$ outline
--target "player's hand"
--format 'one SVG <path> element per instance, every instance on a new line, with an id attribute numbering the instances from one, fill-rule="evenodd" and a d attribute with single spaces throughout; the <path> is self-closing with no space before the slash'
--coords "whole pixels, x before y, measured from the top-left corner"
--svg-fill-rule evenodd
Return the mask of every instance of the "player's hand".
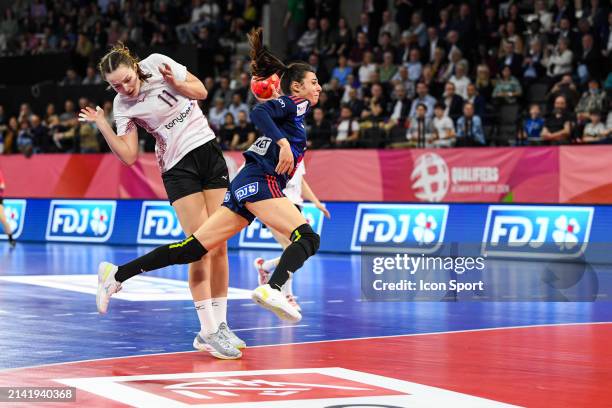
<path id="1" fill-rule="evenodd" d="M 104 111 L 101 107 L 97 106 L 95 110 L 93 108 L 89 107 L 84 108 L 80 111 L 78 120 L 81 122 L 96 122 L 101 119 L 104 119 Z"/>
<path id="2" fill-rule="evenodd" d="M 176 80 L 174 76 L 171 68 L 168 64 L 164 63 L 158 67 L 159 71 L 163 77 L 166 82 L 171 85 L 174 86 L 176 85 Z"/>
<path id="3" fill-rule="evenodd" d="M 279 159 L 278 164 L 275 170 L 277 174 L 284 174 L 289 172 L 293 169 L 294 165 L 294 160 L 292 151 L 289 143 L 286 139 L 282 139 L 279 143 L 280 147 Z"/>
<path id="4" fill-rule="evenodd" d="M 330 213 L 326 208 L 326 207 L 322 202 L 321 204 L 320 202 L 316 204 L 316 208 L 318 208 L 324 214 L 326 218 L 330 219 L 331 217 Z"/>

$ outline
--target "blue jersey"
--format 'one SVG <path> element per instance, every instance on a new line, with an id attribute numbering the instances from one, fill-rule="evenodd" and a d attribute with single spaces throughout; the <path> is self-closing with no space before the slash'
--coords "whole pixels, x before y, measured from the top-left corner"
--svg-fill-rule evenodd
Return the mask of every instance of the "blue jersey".
<path id="1" fill-rule="evenodd" d="M 263 133 L 244 153 L 247 163 L 255 163 L 260 166 L 265 174 L 274 175 L 287 181 L 293 174 L 298 163 L 302 160 L 306 147 L 306 134 L 304 118 L 310 107 L 308 100 L 295 96 L 281 96 L 280 98 L 264 102 L 255 106 L 250 115 L 251 121 Z M 275 170 L 278 163 L 280 148 L 276 142 L 285 137 L 290 144 L 294 159 L 294 166 L 289 175 L 276 175 Z"/>

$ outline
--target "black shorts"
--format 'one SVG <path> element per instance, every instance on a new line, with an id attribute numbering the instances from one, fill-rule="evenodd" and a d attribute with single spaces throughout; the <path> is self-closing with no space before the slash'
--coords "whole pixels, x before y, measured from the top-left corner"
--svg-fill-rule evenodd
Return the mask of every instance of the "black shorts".
<path id="1" fill-rule="evenodd" d="M 170 169 L 162 174 L 162 178 L 169 200 L 171 204 L 175 201 L 183 197 L 205 190 L 213 189 L 228 188 L 229 184 L 229 175 L 227 166 L 221 149 L 216 140 L 212 140 L 198 147 L 187 154 L 175 165 Z"/>
<path id="2" fill-rule="evenodd" d="M 0 205 L 3 205 L 3 197 L 0 197 Z"/>

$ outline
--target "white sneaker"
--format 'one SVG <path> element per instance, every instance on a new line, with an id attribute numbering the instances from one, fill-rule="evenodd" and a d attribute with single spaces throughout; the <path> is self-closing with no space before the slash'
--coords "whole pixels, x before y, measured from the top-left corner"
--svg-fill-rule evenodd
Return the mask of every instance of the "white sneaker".
<path id="1" fill-rule="evenodd" d="M 263 258 L 259 257 L 254 260 L 254 266 L 258 273 L 258 282 L 259 286 L 264 285 L 268 282 L 270 274 L 270 271 L 265 270 L 263 267 L 265 261 Z"/>
<path id="2" fill-rule="evenodd" d="M 200 351 L 206 351 L 215 357 L 221 359 L 238 359 L 242 357 L 242 352 L 233 346 L 225 336 L 219 331 L 216 332 L 207 336 L 200 333 L 196 336 L 193 342 L 193 347 Z"/>
<path id="3" fill-rule="evenodd" d="M 107 262 L 100 262 L 98 270 L 98 285 L 96 299 L 97 309 L 99 313 L 104 314 L 107 312 L 109 302 L 112 295 L 120 291 L 122 287 L 120 282 L 115 281 L 115 275 L 118 269 L 117 266 Z"/>
<path id="4" fill-rule="evenodd" d="M 246 343 L 235 334 L 228 326 L 224 321 L 219 326 L 218 331 L 228 339 L 228 340 L 235 348 L 240 349 L 246 348 Z"/>
<path id="5" fill-rule="evenodd" d="M 284 295 L 279 290 L 271 288 L 269 284 L 265 284 L 258 287 L 253 291 L 251 296 L 253 301 L 276 314 L 280 319 L 295 323 L 300 321 L 302 318 L 301 313 L 292 306 Z"/>
<path id="6" fill-rule="evenodd" d="M 301 313 L 301 311 L 302 311 L 300 306 L 297 302 L 297 297 L 291 294 L 287 294 L 286 296 L 287 300 L 291 306 L 293 306 L 297 311 Z"/>

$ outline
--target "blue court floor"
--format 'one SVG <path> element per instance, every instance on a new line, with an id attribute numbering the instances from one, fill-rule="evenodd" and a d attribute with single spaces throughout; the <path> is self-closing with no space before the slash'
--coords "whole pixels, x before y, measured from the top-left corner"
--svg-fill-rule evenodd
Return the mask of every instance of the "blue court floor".
<path id="1" fill-rule="evenodd" d="M 2 241 L 0 247 L 0 369 L 82 360 L 191 350 L 192 339 L 200 328 L 186 284 L 187 266 L 178 266 L 141 275 L 138 281 L 128 281 L 122 294 L 127 298 L 112 298 L 108 315 L 97 315 L 95 303 L 95 273 L 101 260 L 122 263 L 151 249 L 151 247 L 115 247 L 99 245 L 19 243 L 13 251 Z M 295 325 L 287 324 L 251 302 L 247 292 L 257 286 L 257 274 L 252 265 L 254 257 L 278 257 L 278 251 L 240 251 L 229 253 L 231 296 L 228 306 L 229 325 L 250 345 L 267 345 L 406 334 L 444 332 L 499 327 L 612 321 L 612 301 L 604 297 L 592 302 L 369 302 L 361 298 L 360 256 L 317 254 L 296 274 L 294 289 L 303 310 L 303 320 Z M 490 266 L 502 274 L 513 268 L 527 274 L 541 273 L 546 264 L 536 262 L 500 261 Z M 597 269 L 599 290 L 612 288 L 609 266 Z"/>

